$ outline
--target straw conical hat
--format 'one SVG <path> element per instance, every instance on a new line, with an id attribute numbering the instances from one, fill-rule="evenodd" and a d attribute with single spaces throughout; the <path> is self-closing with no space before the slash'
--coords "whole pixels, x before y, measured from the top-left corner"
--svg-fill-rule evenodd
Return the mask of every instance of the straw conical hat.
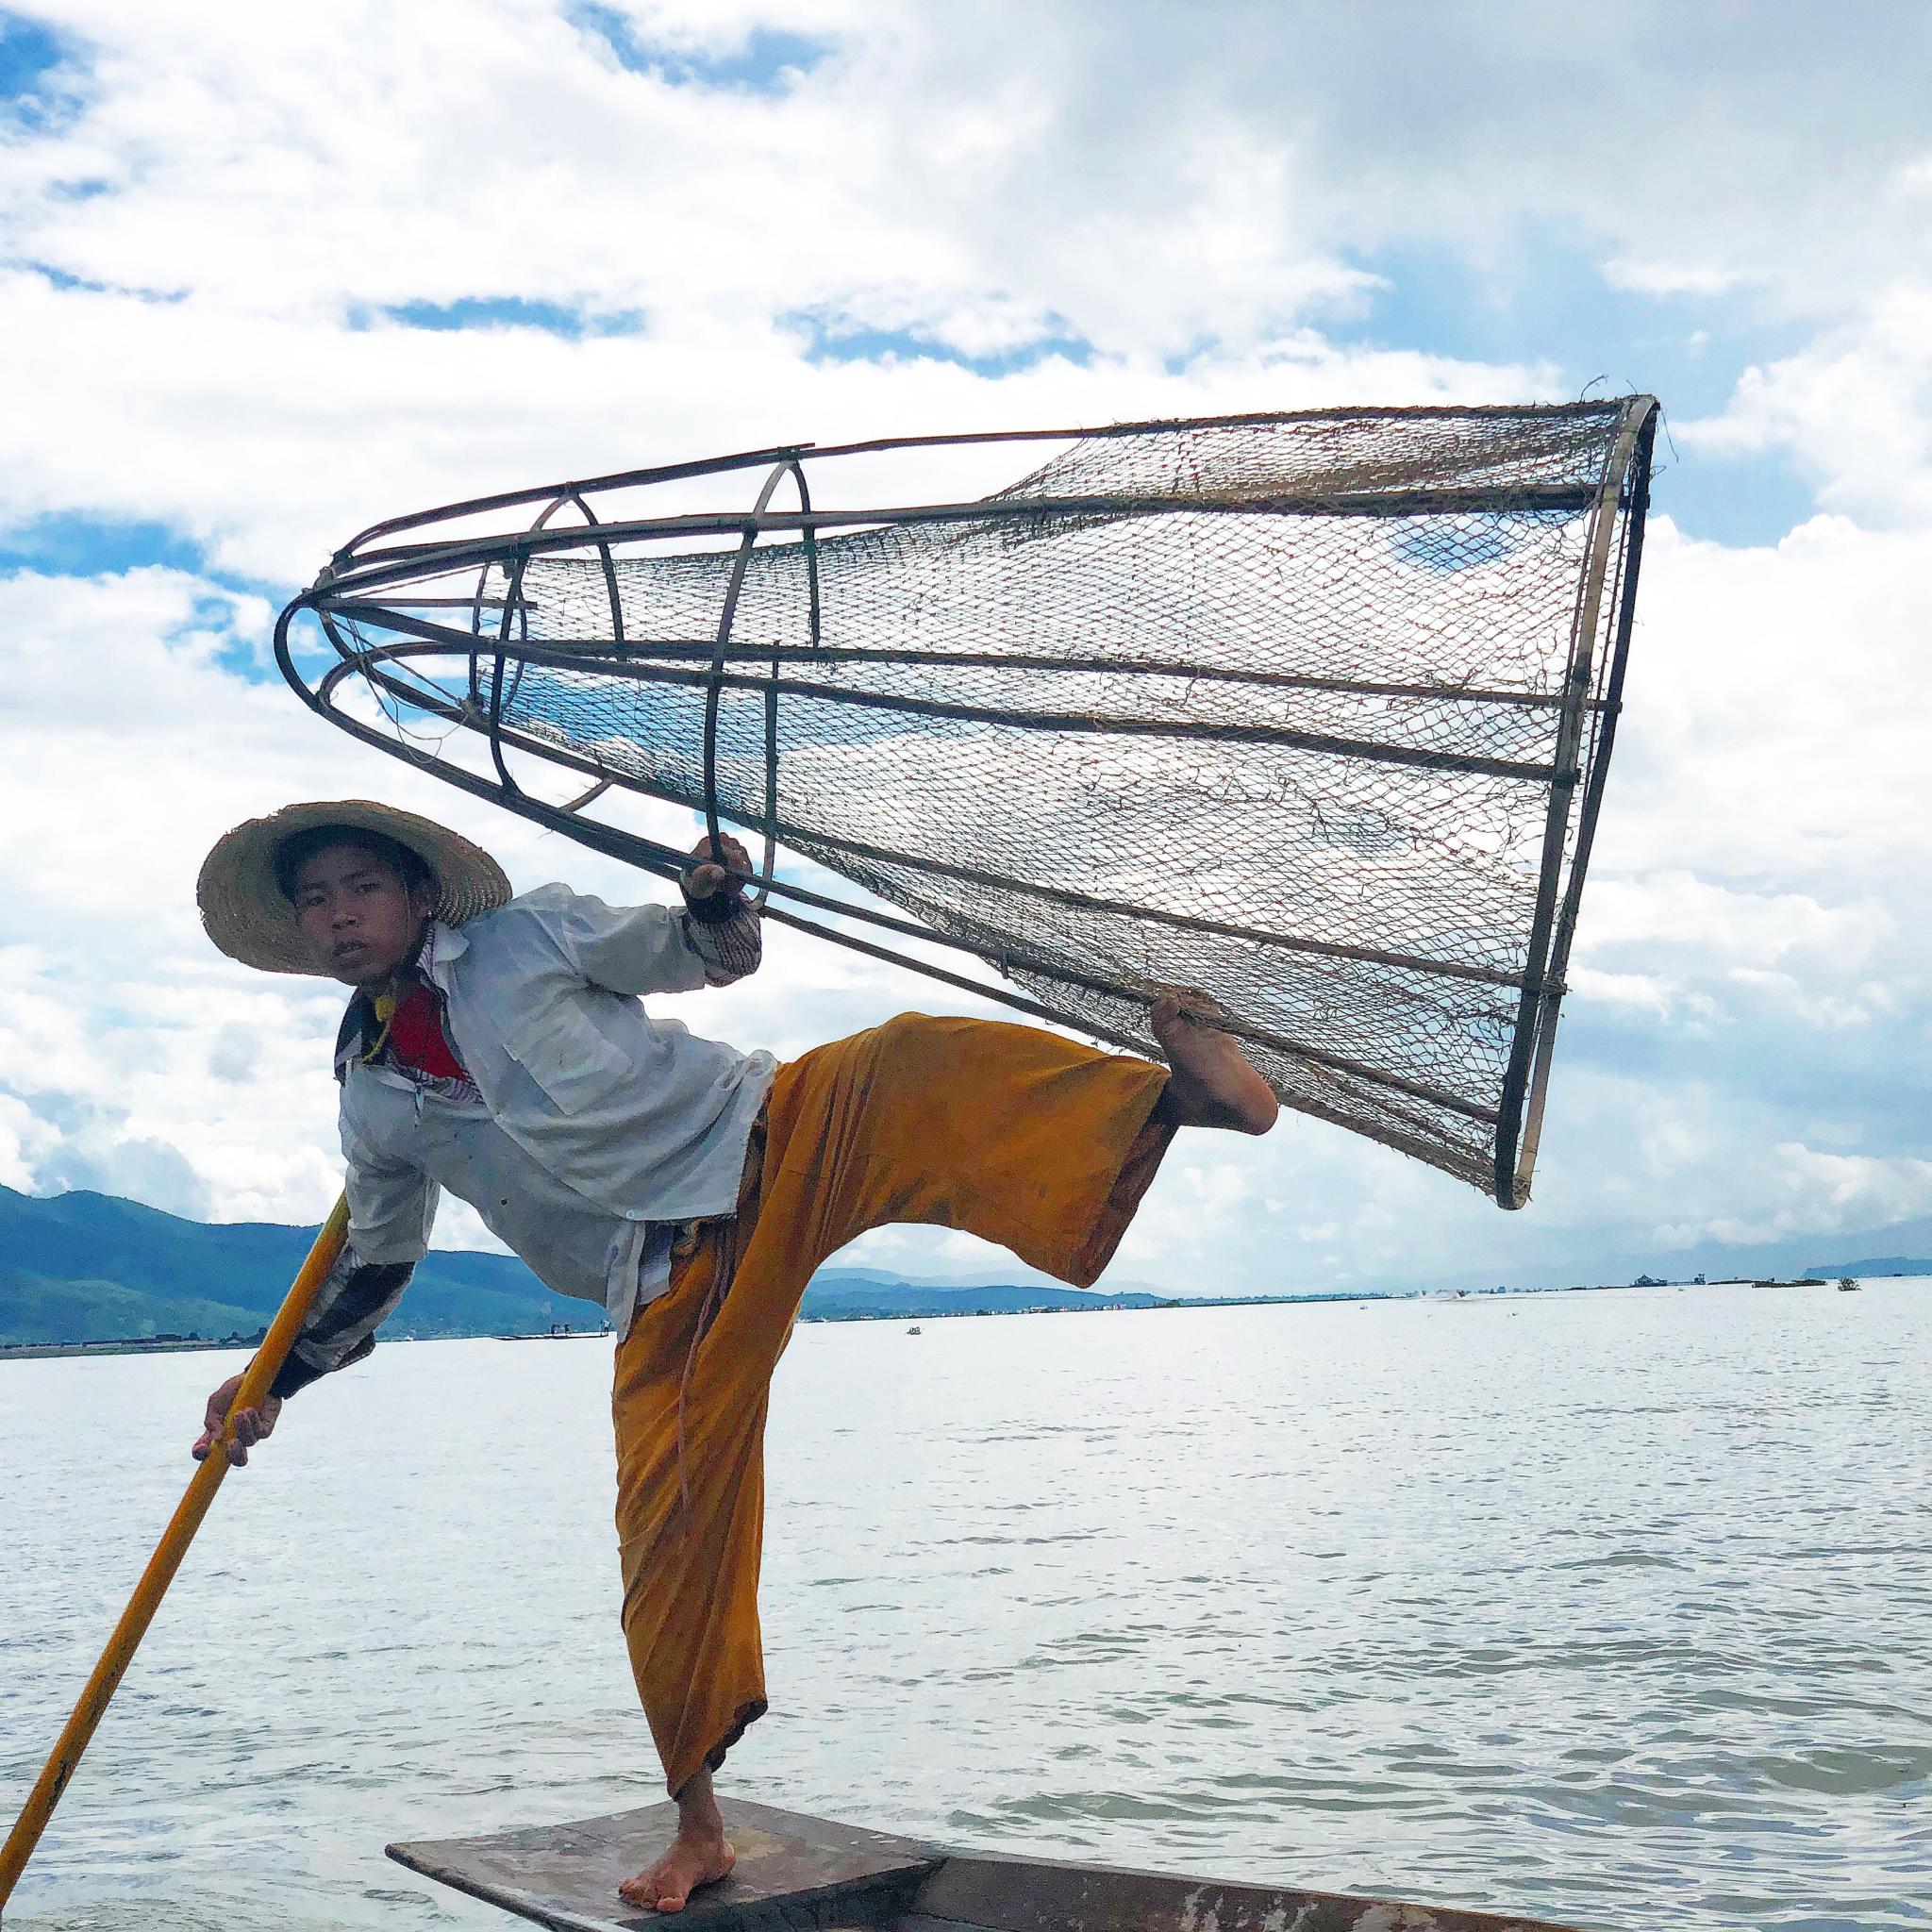
<path id="1" fill-rule="evenodd" d="M 506 903 L 512 896 L 508 880 L 494 859 L 469 840 L 429 819 L 374 801 L 350 800 L 298 803 L 235 827 L 217 841 L 200 871 L 196 894 L 205 927 L 215 945 L 230 957 L 263 971 L 317 975 L 319 971 L 300 932 L 294 909 L 281 891 L 275 871 L 275 855 L 286 840 L 322 825 L 378 833 L 411 850 L 426 865 L 438 885 L 435 917 L 455 926 Z"/>

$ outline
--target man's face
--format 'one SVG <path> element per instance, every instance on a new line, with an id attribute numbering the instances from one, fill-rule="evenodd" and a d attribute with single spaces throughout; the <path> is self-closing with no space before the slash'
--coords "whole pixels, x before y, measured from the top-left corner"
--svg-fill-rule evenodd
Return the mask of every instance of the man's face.
<path id="1" fill-rule="evenodd" d="M 302 933 L 319 970 L 349 985 L 370 986 L 381 983 L 409 958 L 430 908 L 426 895 L 410 890 L 393 867 L 366 848 L 345 841 L 322 848 L 304 862 L 294 879 L 293 903 Z"/>

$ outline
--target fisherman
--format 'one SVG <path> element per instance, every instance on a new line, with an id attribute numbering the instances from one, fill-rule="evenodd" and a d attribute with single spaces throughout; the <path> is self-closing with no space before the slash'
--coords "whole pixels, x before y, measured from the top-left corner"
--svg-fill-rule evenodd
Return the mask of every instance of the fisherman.
<path id="1" fill-rule="evenodd" d="M 731 984 L 761 963 L 759 914 L 742 892 L 743 847 L 701 840 L 680 882 L 684 905 L 617 908 L 554 884 L 516 897 L 493 858 L 456 832 L 393 807 L 353 801 L 295 805 L 228 832 L 204 864 L 197 893 L 209 937 L 228 956 L 267 971 L 331 976 L 354 989 L 334 1052 L 350 1216 L 347 1241 L 266 1399 L 229 1417 L 240 1376 L 214 1391 L 193 1455 L 206 1457 L 229 1424 L 232 1463 L 272 1433 L 284 1400 L 318 1377 L 363 1358 L 426 1248 L 441 1189 L 459 1196 L 555 1291 L 601 1303 L 617 1338 L 613 1389 L 624 1629 L 638 1689 L 679 1816 L 674 1843 L 618 1890 L 628 1904 L 672 1913 L 733 1867 L 711 1774 L 766 1703 L 758 1607 L 768 1385 L 816 1266 L 868 1228 L 907 1221 L 966 1229 L 1080 1287 L 1107 1266 L 1177 1126 L 1266 1132 L 1277 1113 L 1274 1095 L 1227 1034 L 1198 1023 L 1192 999 L 1164 996 L 1151 1017 L 1170 1067 L 1076 1044 L 1037 1027 L 909 1013 L 779 1065 L 649 1016 L 637 996 Z"/>

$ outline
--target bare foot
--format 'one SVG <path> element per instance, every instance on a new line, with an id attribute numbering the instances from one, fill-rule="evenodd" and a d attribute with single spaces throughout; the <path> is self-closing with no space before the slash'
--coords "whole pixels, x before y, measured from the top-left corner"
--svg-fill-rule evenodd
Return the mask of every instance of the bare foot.
<path id="1" fill-rule="evenodd" d="M 727 1877 L 735 1863 L 735 1849 L 721 1836 L 691 1836 L 681 1831 L 669 1849 L 649 1868 L 618 1886 L 619 1893 L 627 1903 L 666 1913 L 681 1911 L 693 1890 Z"/>
<path id="2" fill-rule="evenodd" d="M 1188 991 L 1164 995 L 1151 1007 L 1150 1024 L 1170 1062 L 1171 1076 L 1166 1098 L 1180 1124 L 1225 1128 L 1256 1135 L 1266 1133 L 1275 1122 L 1280 1106 L 1262 1075 L 1247 1058 L 1233 1037 L 1202 1021 L 1220 1009 L 1207 994 Z"/>

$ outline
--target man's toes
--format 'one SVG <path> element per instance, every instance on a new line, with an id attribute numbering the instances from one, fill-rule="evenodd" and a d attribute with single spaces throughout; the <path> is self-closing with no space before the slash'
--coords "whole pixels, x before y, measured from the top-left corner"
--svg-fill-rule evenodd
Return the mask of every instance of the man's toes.
<path id="1" fill-rule="evenodd" d="M 661 1878 L 656 1867 L 649 1872 L 636 1875 L 621 1883 L 618 1889 L 620 1895 L 628 1903 L 643 1907 L 666 1909 L 665 1901 L 673 1896 L 675 1888 Z"/>
<path id="2" fill-rule="evenodd" d="M 677 1913 L 686 1907 L 692 1891 L 702 1885 L 710 1884 L 727 1875 L 736 1858 L 731 1848 L 725 1844 L 713 1853 L 699 1847 L 682 1847 L 665 1855 L 649 1870 L 621 1883 L 616 1890 L 627 1904 L 667 1914 Z"/>

